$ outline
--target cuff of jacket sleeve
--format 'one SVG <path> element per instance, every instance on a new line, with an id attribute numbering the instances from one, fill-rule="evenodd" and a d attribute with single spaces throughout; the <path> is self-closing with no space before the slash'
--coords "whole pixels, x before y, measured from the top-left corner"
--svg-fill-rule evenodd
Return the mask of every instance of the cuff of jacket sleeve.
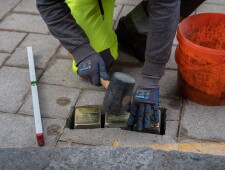
<path id="1" fill-rule="evenodd" d="M 143 68 L 142 73 L 143 74 L 147 75 L 160 77 L 164 75 L 165 71 L 165 68 L 166 64 L 158 63 L 154 63 L 145 61 Z"/>
<path id="2" fill-rule="evenodd" d="M 82 61 L 91 55 L 95 53 L 96 53 L 94 49 L 91 47 L 89 43 L 84 43 L 86 44 L 79 45 L 77 48 L 76 47 L 72 53 L 73 56 L 76 62 L 76 66 L 77 65 Z"/>
<path id="3" fill-rule="evenodd" d="M 159 82 L 161 78 L 161 77 L 154 76 L 150 76 L 143 74 L 141 74 L 141 76 L 137 84 L 137 89 L 146 89 L 144 90 L 148 89 L 152 89 L 159 88 Z"/>

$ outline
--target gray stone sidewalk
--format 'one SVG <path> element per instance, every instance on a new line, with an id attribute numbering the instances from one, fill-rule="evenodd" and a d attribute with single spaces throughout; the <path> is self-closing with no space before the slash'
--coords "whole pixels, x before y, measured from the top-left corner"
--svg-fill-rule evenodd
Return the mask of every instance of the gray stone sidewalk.
<path id="1" fill-rule="evenodd" d="M 37 147 L 34 130 L 33 108 L 32 106 L 26 46 L 33 46 L 38 84 L 40 103 L 46 142 L 45 147 L 84 145 L 107 145 L 112 146 L 115 141 L 119 141 L 121 146 L 132 145 L 140 145 L 158 143 L 168 143 L 206 141 L 225 142 L 225 106 L 216 107 L 204 106 L 193 103 L 184 99 L 180 96 L 176 86 L 177 72 L 177 66 L 173 56 L 178 43 L 175 38 L 170 60 L 167 65 L 165 74 L 160 83 L 160 106 L 167 108 L 166 129 L 165 135 L 161 136 L 157 135 L 133 132 L 117 129 L 70 130 L 65 126 L 70 112 L 70 108 L 76 105 L 101 105 L 105 92 L 102 87 L 95 87 L 91 85 L 72 72 L 72 60 L 67 56 L 67 52 L 61 45 L 49 32 L 36 9 L 34 0 L 2 0 L 0 8 L 0 111 L 0 148 L 25 147 Z M 113 71 L 119 71 L 127 73 L 138 79 L 143 64 L 120 48 L 119 54 L 119 58 L 113 67 Z M 113 20 L 115 29 L 119 18 L 133 9 L 141 0 L 117 0 L 115 6 L 115 12 Z M 216 1 L 208 0 L 198 8 L 194 13 L 211 12 L 225 12 L 225 0 L 220 0 Z"/>
<path id="2" fill-rule="evenodd" d="M 25 170 L 47 170 L 51 169 L 62 170 L 72 170 L 76 169 L 83 170 L 95 170 L 93 169 L 102 170 L 134 170 L 138 169 L 145 170 L 153 169 L 180 170 L 209 170 L 213 169 L 220 170 L 224 170 L 225 162 L 225 157 L 223 156 L 206 155 L 190 153 L 181 153 L 174 151 L 173 152 L 157 151 L 144 147 L 132 147 L 124 148 L 120 147 L 114 148 L 105 146 L 101 147 L 87 147 L 75 146 L 77 147 L 63 148 L 23 148 L 17 149 L 13 148 L 7 149 L 1 149 L 0 156 L 0 170 L 16 170 L 20 169 Z"/>

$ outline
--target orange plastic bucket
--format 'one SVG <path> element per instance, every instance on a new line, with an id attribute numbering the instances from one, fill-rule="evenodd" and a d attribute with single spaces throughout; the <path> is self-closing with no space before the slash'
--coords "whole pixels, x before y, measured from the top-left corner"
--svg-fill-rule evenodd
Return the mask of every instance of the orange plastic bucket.
<path id="1" fill-rule="evenodd" d="M 225 14 L 215 13 L 205 13 L 188 17 L 179 24 L 177 32 L 177 38 L 179 43 L 176 49 L 175 58 L 178 65 L 178 73 L 177 84 L 183 96 L 195 102 L 206 105 L 225 105 Z"/>

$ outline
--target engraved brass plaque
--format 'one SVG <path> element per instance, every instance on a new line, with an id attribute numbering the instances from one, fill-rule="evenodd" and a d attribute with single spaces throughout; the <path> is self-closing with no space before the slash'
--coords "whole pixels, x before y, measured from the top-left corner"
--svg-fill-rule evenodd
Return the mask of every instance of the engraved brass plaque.
<path id="1" fill-rule="evenodd" d="M 101 128 L 101 112 L 99 107 L 90 107 L 86 106 L 88 107 L 77 107 L 75 110 L 75 124 L 74 128 L 76 129 L 97 128 Z"/>
<path id="2" fill-rule="evenodd" d="M 119 116 L 115 116 L 115 115 L 109 113 L 105 113 L 105 127 L 108 128 L 126 128 L 127 126 L 127 121 L 130 113 L 128 112 L 124 112 L 123 114 Z"/>

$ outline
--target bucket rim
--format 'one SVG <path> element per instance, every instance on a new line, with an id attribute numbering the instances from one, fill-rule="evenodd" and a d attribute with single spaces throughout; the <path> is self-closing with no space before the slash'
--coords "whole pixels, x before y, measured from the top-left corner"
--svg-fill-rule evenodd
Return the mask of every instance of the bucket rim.
<path id="1" fill-rule="evenodd" d="M 223 50 L 218 50 L 202 46 L 195 43 L 194 43 L 186 38 L 183 34 L 181 30 L 181 27 L 182 23 L 187 22 L 187 21 L 200 16 L 215 15 L 217 15 L 224 16 L 225 19 L 225 14 L 225 13 L 215 13 L 212 12 L 208 13 L 202 13 L 190 16 L 186 18 L 178 25 L 177 34 L 178 43 L 184 43 L 188 46 L 192 48 L 196 48 L 195 49 L 205 53 L 206 52 L 215 53 L 213 54 L 218 54 L 222 55 L 221 54 L 225 56 L 225 50 L 221 49 Z"/>

